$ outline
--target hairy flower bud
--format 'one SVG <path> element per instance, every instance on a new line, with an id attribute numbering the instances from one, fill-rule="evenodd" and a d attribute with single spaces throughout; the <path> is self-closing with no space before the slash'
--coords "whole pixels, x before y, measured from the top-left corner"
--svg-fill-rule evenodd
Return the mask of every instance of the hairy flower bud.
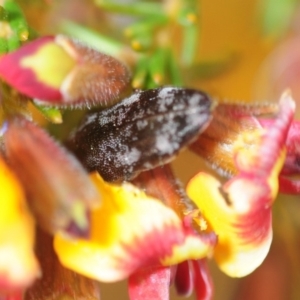
<path id="1" fill-rule="evenodd" d="M 221 103 L 214 110 L 212 120 L 207 129 L 188 147 L 193 151 L 210 163 L 217 171 L 223 175 L 232 175 L 237 173 L 233 154 L 234 150 L 233 146 L 236 140 L 242 135 L 246 133 L 251 133 L 261 127 L 259 119 L 269 115 L 275 115 L 278 110 L 278 105 L 273 103 L 252 105 L 239 104 Z M 251 144 L 246 146 L 250 148 Z"/>
<path id="2" fill-rule="evenodd" d="M 32 123 L 23 118 L 14 118 L 8 122 L 8 127 L 4 137 L 5 148 L 7 157 L 9 162 L 22 183 L 26 192 L 31 207 L 40 225 L 49 232 L 53 233 L 58 230 L 62 230 L 70 232 L 76 235 L 85 235 L 89 230 L 89 219 L 88 217 L 89 209 L 97 205 L 100 197 L 94 186 L 78 161 L 49 137 L 47 133 Z"/>
<path id="3" fill-rule="evenodd" d="M 14 52 L 2 56 L 0 60 L 0 76 L 7 82 L 21 92 L 28 96 L 39 100 L 47 104 L 67 106 L 89 106 L 95 104 L 107 105 L 116 100 L 129 86 L 129 80 L 130 78 L 128 70 L 123 64 L 116 59 L 92 49 L 80 43 L 62 35 L 56 36 L 48 36 L 40 38 L 26 44 Z"/>

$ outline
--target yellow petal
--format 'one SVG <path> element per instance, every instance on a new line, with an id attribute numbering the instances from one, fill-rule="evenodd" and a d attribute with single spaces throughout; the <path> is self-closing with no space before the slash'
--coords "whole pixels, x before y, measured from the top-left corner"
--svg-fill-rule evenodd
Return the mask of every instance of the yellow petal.
<path id="1" fill-rule="evenodd" d="M 166 259 L 165 264 L 177 262 L 173 255 L 178 254 L 177 260 L 186 260 L 191 252 L 183 247 L 184 243 L 188 247 L 195 244 L 199 246 L 185 229 L 181 220 L 174 211 L 167 207 L 159 201 L 146 195 L 146 194 L 129 183 L 125 183 L 120 186 L 106 183 L 95 172 L 92 176 L 102 195 L 102 206 L 92 213 L 92 231 L 90 240 L 74 240 L 62 235 L 55 236 L 55 249 L 62 263 L 67 267 L 84 275 L 103 281 L 113 281 L 123 279 L 141 267 L 151 265 L 158 265 Z M 198 249 L 198 257 L 203 257 L 207 252 Z"/>
<path id="2" fill-rule="evenodd" d="M 0 159 L 0 232 L 0 272 L 1 284 L 8 288 L 14 287 L 15 288 L 25 287 L 31 284 L 35 278 L 39 275 L 39 268 L 33 252 L 34 242 L 34 222 L 27 208 L 23 192 L 21 187 L 15 177 L 7 167 L 1 158 Z"/>
<path id="3" fill-rule="evenodd" d="M 187 187 L 188 194 L 201 209 L 204 217 L 208 220 L 209 224 L 218 236 L 218 242 L 215 249 L 215 258 L 220 268 L 227 274 L 233 277 L 239 277 L 244 276 L 250 273 L 259 266 L 267 254 L 272 240 L 271 213 L 270 206 L 266 206 L 266 195 L 270 195 L 270 191 L 266 185 L 260 182 L 256 182 L 248 181 L 243 178 L 237 178 L 225 187 L 223 194 L 221 191 L 222 186 L 220 182 L 212 176 L 204 173 L 198 173 L 189 183 Z"/>
<path id="4" fill-rule="evenodd" d="M 189 259 L 197 260 L 206 257 L 210 257 L 213 253 L 216 242 L 216 237 L 214 233 L 208 234 L 204 234 L 200 236 L 186 233 L 186 236 L 183 243 L 179 245 L 176 245 L 173 247 L 171 255 L 161 260 L 162 265 L 168 266 L 169 265 L 177 264 L 186 260 Z"/>

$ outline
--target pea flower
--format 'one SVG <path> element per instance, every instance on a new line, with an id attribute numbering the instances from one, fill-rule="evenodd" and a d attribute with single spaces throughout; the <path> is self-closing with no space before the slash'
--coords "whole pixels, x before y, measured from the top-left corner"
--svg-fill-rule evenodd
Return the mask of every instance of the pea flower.
<path id="1" fill-rule="evenodd" d="M 174 266 L 161 268 L 154 268 L 142 269 L 129 277 L 129 293 L 132 299 L 158 298 L 169 299 L 168 295 L 170 285 L 174 283 L 177 293 L 182 296 L 189 296 L 194 290 L 198 300 L 211 299 L 213 294 L 212 280 L 208 269 L 206 259 L 186 260 Z M 173 209 L 183 221 L 187 215 L 191 216 L 196 215 L 200 221 L 199 215 L 194 213 L 197 211 L 194 205 L 188 197 L 180 183 L 173 173 L 170 165 L 165 165 L 142 173 L 132 181 L 136 186 L 144 190 L 150 195 L 159 199 Z M 197 225 L 194 230 L 204 233 L 204 229 Z M 156 282 L 160 282 L 159 289 Z"/>
<path id="2" fill-rule="evenodd" d="M 55 239 L 55 248 L 62 263 L 67 267 L 98 280 L 107 282 L 124 279 L 135 271 L 144 266 L 159 265 L 170 265 L 188 258 L 201 258 L 206 256 L 212 249 L 215 240 L 211 236 L 205 237 L 198 236 L 186 228 L 174 211 L 130 184 L 125 182 L 120 186 L 107 183 L 106 184 L 96 172 L 92 177 L 102 195 L 103 204 L 100 208 L 94 211 L 91 217 L 92 227 L 91 238 L 87 240 L 66 238 L 62 235 L 58 234 Z"/>
<path id="3" fill-rule="evenodd" d="M 190 149 L 205 159 L 217 172 L 226 177 L 230 177 L 237 174 L 237 169 L 234 160 L 234 146 L 235 140 L 240 138 L 241 135 L 247 132 L 252 132 L 263 129 L 269 130 L 274 125 L 274 118 L 269 117 L 278 111 L 278 105 L 273 103 L 267 103 L 247 105 L 243 104 L 220 103 L 214 110 L 212 121 L 204 132 L 198 137 L 196 141 L 189 146 Z M 287 194 L 299 194 L 300 190 L 300 182 L 294 176 L 299 175 L 300 171 L 299 165 L 300 149 L 299 131 L 300 123 L 296 120 L 292 121 L 286 140 L 286 157 L 282 168 L 279 175 L 279 192 Z M 250 138 L 247 143 L 245 139 L 245 145 L 250 148 L 252 141 Z"/>
<path id="4" fill-rule="evenodd" d="M 286 150 L 285 145 L 287 137 L 293 118 L 295 105 L 289 94 L 284 93 L 279 104 L 279 113 L 269 130 L 255 128 L 252 132 L 243 132 L 233 145 L 233 157 L 237 172 L 235 176 L 224 184 L 211 175 L 201 172 L 191 179 L 187 187 L 187 193 L 195 202 L 200 209 L 212 230 L 217 234 L 218 238 L 214 256 L 220 268 L 227 274 L 234 277 L 239 277 L 247 275 L 260 265 L 267 254 L 272 240 L 271 211 L 272 204 L 278 192 L 278 177 L 284 163 Z"/>

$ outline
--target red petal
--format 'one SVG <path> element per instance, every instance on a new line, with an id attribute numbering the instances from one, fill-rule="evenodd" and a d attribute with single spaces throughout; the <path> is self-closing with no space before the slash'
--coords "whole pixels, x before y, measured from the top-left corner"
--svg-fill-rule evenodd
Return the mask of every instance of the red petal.
<path id="1" fill-rule="evenodd" d="M 179 264 L 178 263 L 175 279 L 175 286 L 176 290 L 179 295 L 187 297 L 190 296 L 193 290 L 194 286 L 193 274 L 191 270 L 190 262 L 189 261 L 185 261 Z"/>
<path id="2" fill-rule="evenodd" d="M 282 193 L 296 195 L 300 193 L 300 181 L 298 180 L 293 180 L 288 178 L 282 177 L 284 176 L 279 176 L 279 191 Z"/>
<path id="3" fill-rule="evenodd" d="M 32 69 L 22 67 L 21 60 L 25 57 L 33 54 L 39 50 L 40 48 L 48 43 L 53 43 L 55 39 L 53 36 L 47 36 L 35 40 L 22 46 L 19 50 L 10 53 L 1 57 L 0 62 L 0 73 L 2 78 L 8 83 L 20 91 L 28 96 L 35 98 L 39 98 L 44 99 L 45 97 L 49 100 L 58 100 L 61 98 L 61 94 L 59 90 L 52 87 L 44 84 L 37 79 L 36 75 Z"/>
<path id="4" fill-rule="evenodd" d="M 23 292 L 21 291 L 15 291 L 15 292 L 5 295 L 4 294 L 0 294 L 0 300 L 23 300 Z"/>
<path id="5" fill-rule="evenodd" d="M 129 277 L 129 295 L 131 300 L 169 300 L 169 290 L 171 274 L 171 269 L 168 267 L 153 267 L 145 269 L 141 269 Z"/>
<path id="6" fill-rule="evenodd" d="M 279 106 L 279 112 L 277 117 L 272 127 L 268 131 L 266 135 L 260 148 L 259 153 L 261 159 L 260 164 L 264 169 L 266 171 L 270 171 L 274 168 L 274 163 L 278 158 L 278 154 L 286 143 L 291 124 L 293 120 L 295 109 L 295 104 L 293 100 L 289 91 L 285 91 L 282 95 L 280 99 Z"/>
<path id="7" fill-rule="evenodd" d="M 202 260 L 192 261 L 194 269 L 194 283 L 197 300 L 208 300 L 212 299 L 213 293 L 213 284 L 207 264 L 207 260 L 203 259 Z"/>
<path id="8" fill-rule="evenodd" d="M 300 122 L 298 121 L 293 121 L 289 130 L 286 142 L 287 153 L 283 169 L 280 174 L 289 175 L 300 174 L 300 133 L 299 135 L 300 129 Z M 261 125 L 266 128 L 270 128 L 274 125 L 274 120 L 270 119 L 264 119 L 260 120 Z"/>

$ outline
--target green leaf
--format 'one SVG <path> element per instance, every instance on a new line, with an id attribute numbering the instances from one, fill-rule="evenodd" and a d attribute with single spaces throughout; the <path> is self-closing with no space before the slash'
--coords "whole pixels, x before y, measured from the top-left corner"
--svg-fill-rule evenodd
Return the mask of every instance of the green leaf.
<path id="1" fill-rule="evenodd" d="M 167 62 L 168 56 L 167 58 L 168 50 L 164 48 L 159 48 L 153 53 L 149 63 L 149 73 L 151 78 L 154 83 L 158 86 L 162 85 L 165 81 L 166 69 Z"/>
<path id="2" fill-rule="evenodd" d="M 0 39 L 0 54 L 4 54 L 7 53 L 8 49 L 7 39 L 2 37 Z"/>
<path id="3" fill-rule="evenodd" d="M 102 8 L 107 10 L 111 12 L 136 16 L 164 16 L 165 12 L 161 4 L 153 2 L 141 1 L 136 1 L 132 3 L 128 3 L 122 4 L 121 2 L 123 1 L 117 2 L 105 0 L 95 0 L 95 4 Z"/>
<path id="4" fill-rule="evenodd" d="M 149 61 L 148 57 L 144 56 L 138 60 L 138 61 L 135 67 L 135 68 L 133 76 L 132 83 L 133 88 L 138 89 L 144 88 L 146 80 L 148 71 L 148 61 Z"/>
<path id="5" fill-rule="evenodd" d="M 171 50 L 170 52 L 169 59 L 168 64 L 169 62 L 170 76 L 171 84 L 179 87 L 183 86 L 182 74 L 179 66 L 175 56 L 173 52 Z"/>
<path id="6" fill-rule="evenodd" d="M 138 52 L 142 52 L 147 50 L 151 47 L 153 40 L 151 35 L 142 35 L 144 36 L 137 37 L 131 41 L 131 46 L 133 49 L 134 50 Z"/>
<path id="7" fill-rule="evenodd" d="M 95 31 L 88 28 L 75 23 L 71 21 L 64 21 L 60 23 L 60 30 L 67 34 L 84 42 L 95 49 L 108 55 L 118 58 L 120 55 L 120 53 L 126 47 L 121 43 L 108 37 L 102 35 Z"/>
<path id="8" fill-rule="evenodd" d="M 124 31 L 125 36 L 131 38 L 147 34 L 151 34 L 157 27 L 162 26 L 167 23 L 168 19 L 166 16 L 160 17 L 162 16 L 157 16 L 159 17 L 153 17 L 145 19 L 139 22 L 136 22 L 131 25 L 127 26 Z"/>
<path id="9" fill-rule="evenodd" d="M 7 26 L 7 32 L 5 37 L 4 35 L 0 45 L 0 52 L 3 53 L 13 51 L 20 47 L 22 41 L 27 40 L 29 33 L 27 22 L 19 5 L 14 1 L 10 0 L 6 0 L 1 7 L 0 16 L 0 20 L 3 21 L 2 26 Z M 5 42 L 6 39 L 6 44 Z"/>
<path id="10" fill-rule="evenodd" d="M 62 117 L 60 110 L 54 107 L 47 106 L 41 105 L 33 101 L 33 103 L 34 105 L 45 118 L 52 123 L 57 124 L 59 124 L 63 122 Z"/>
<path id="11" fill-rule="evenodd" d="M 0 21 L 3 21 L 8 19 L 8 15 L 6 11 L 3 6 L 0 6 Z"/>
<path id="12" fill-rule="evenodd" d="M 297 4 L 298 4 L 298 0 L 260 0 L 258 8 L 262 26 L 262 32 L 264 36 L 276 38 L 280 37 L 287 29 L 289 25 L 291 20 Z"/>
<path id="13" fill-rule="evenodd" d="M 194 62 L 195 54 L 196 54 L 197 46 L 199 38 L 199 30 L 197 24 L 186 27 L 183 28 L 183 37 L 181 55 L 181 61 L 184 66 L 189 66 Z"/>

